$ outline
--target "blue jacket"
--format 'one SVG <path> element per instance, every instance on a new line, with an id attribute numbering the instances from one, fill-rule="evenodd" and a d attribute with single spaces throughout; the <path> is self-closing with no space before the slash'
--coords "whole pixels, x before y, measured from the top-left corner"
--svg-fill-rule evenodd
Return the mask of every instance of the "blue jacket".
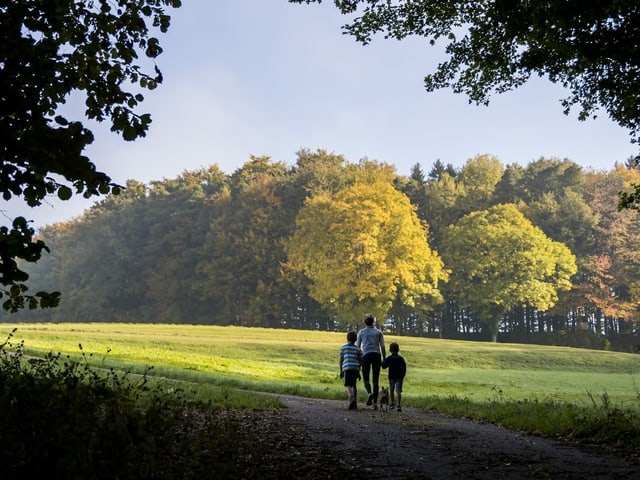
<path id="1" fill-rule="evenodd" d="M 392 379 L 403 379 L 406 374 L 406 363 L 403 357 L 396 353 L 394 353 L 387 357 L 386 357 L 382 363 L 382 368 L 389 368 L 388 378 Z"/>

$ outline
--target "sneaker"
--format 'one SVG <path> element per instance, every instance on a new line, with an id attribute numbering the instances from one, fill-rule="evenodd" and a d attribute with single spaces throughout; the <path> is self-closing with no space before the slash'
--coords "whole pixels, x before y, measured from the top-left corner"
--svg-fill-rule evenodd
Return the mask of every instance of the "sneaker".
<path id="1" fill-rule="evenodd" d="M 374 394 L 370 393 L 367 400 L 366 404 L 367 406 L 371 406 L 373 401 L 373 395 Z"/>
<path id="2" fill-rule="evenodd" d="M 396 405 L 394 404 L 390 404 L 388 407 L 388 409 L 392 410 L 395 409 Z"/>
<path id="3" fill-rule="evenodd" d="M 398 405 L 396 408 L 397 413 L 398 412 L 401 412 L 402 410 L 402 408 Z"/>
<path id="4" fill-rule="evenodd" d="M 357 403 L 355 401 L 351 401 L 348 408 L 350 410 L 357 410 Z"/>

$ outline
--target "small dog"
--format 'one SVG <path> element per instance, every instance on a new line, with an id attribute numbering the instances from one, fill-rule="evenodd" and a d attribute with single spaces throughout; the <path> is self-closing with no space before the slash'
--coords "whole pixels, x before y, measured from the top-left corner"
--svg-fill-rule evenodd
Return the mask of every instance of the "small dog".
<path id="1" fill-rule="evenodd" d="M 388 389 L 383 387 L 380 391 L 379 394 L 379 405 L 380 411 L 388 412 L 389 398 L 389 393 Z"/>

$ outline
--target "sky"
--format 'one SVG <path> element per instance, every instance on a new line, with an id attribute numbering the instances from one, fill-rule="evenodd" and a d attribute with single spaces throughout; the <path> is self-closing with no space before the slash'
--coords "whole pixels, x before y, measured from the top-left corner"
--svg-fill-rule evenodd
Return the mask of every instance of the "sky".
<path id="1" fill-rule="evenodd" d="M 573 160 L 587 169 L 608 170 L 637 153 L 627 131 L 613 123 L 603 111 L 596 120 L 578 121 L 577 112 L 565 117 L 560 101 L 568 92 L 538 77 L 515 91 L 493 97 L 488 107 L 469 104 L 466 96 L 446 90 L 427 93 L 422 80 L 443 59 L 442 52 L 418 37 L 399 42 L 378 37 L 365 47 L 340 31 L 349 18 L 341 15 L 331 1 L 310 5 L 289 4 L 287 0 L 183 0 L 183 6 L 171 12 L 173 23 L 168 33 L 159 37 L 164 53 L 156 60 L 165 82 L 154 92 L 147 92 L 139 113 L 150 113 L 153 121 L 147 137 L 128 143 L 109 131 L 108 124 L 89 125 L 97 138 L 86 152 L 99 170 L 108 173 L 116 183 L 125 184 L 128 178 L 144 182 L 174 178 L 183 172 L 215 164 L 230 175 L 254 155 L 265 155 L 294 166 L 299 149 L 322 149 L 342 155 L 354 164 L 364 157 L 395 165 L 398 174 L 409 174 L 412 166 L 420 164 L 427 173 L 436 160 L 459 167 L 478 154 L 494 155 L 504 164 L 526 164 L 541 157 Z M 44 205 L 33 210 L 13 201 L 1 209 L 7 218 L 23 214 L 35 228 L 74 218 L 99 199 L 75 199 L 64 203 L 50 198 Z"/>

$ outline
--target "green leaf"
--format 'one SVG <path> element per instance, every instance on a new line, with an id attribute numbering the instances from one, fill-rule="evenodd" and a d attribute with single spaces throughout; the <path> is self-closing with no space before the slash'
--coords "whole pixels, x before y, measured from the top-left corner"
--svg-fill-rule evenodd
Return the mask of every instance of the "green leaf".
<path id="1" fill-rule="evenodd" d="M 123 129 L 122 134 L 124 140 L 128 141 L 132 141 L 136 139 L 139 135 L 138 130 L 134 127 L 130 125 L 126 125 Z"/>
<path id="2" fill-rule="evenodd" d="M 65 201 L 69 200 L 72 196 L 72 191 L 69 187 L 65 186 L 60 186 L 57 192 L 58 198 L 61 200 Z"/>

